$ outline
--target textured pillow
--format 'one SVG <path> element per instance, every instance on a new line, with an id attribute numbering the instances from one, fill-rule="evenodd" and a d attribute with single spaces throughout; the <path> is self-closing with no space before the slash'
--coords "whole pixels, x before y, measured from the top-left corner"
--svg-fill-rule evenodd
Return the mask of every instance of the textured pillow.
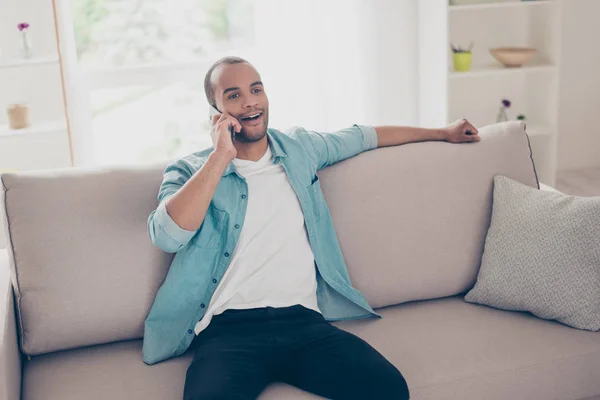
<path id="1" fill-rule="evenodd" d="M 556 192 L 546 192 L 527 186 L 503 176 L 495 176 L 494 181 L 492 219 L 487 235 L 480 269 L 475 286 L 465 296 L 466 302 L 477 303 L 507 310 L 528 311 L 540 318 L 556 320 L 572 327 L 594 331 L 600 330 L 600 197 L 583 197 L 571 196 Z"/>

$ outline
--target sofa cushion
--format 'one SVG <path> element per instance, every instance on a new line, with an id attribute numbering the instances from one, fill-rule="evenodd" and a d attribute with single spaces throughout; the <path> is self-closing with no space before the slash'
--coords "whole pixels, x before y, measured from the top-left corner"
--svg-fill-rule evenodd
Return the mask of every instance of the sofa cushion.
<path id="1" fill-rule="evenodd" d="M 465 300 L 506 310 L 529 311 L 540 318 L 554 319 L 575 328 L 600 331 L 600 245 L 600 198 L 571 196 L 560 193 L 536 190 L 503 176 L 496 176 L 494 182 L 493 207 L 491 225 L 488 232 L 481 266 L 475 287 L 465 295 Z"/>
<path id="2" fill-rule="evenodd" d="M 144 321 L 169 268 L 172 257 L 153 247 L 148 237 L 146 220 L 156 205 L 164 165 L 135 168 L 83 169 L 44 172 L 10 173 L 2 176 L 5 199 L 4 207 L 10 235 L 9 248 L 15 280 L 22 350 L 29 355 L 142 337 Z M 425 142 L 370 151 L 321 171 L 322 184 L 353 284 L 362 292 L 374 308 L 414 300 L 448 296 L 464 292 L 474 285 L 490 218 L 493 175 L 503 174 L 530 186 L 538 187 L 528 142 L 522 123 L 510 122 L 480 128 L 481 142 L 474 144 L 453 144 L 442 142 Z"/>
<path id="3" fill-rule="evenodd" d="M 491 213 L 494 175 L 501 174 L 532 187 L 539 188 L 532 160 L 528 138 L 521 124 L 514 121 L 480 128 L 481 142 L 473 144 L 452 144 L 444 142 L 424 142 L 379 149 L 329 167 L 320 174 L 322 189 L 329 206 L 352 282 L 365 296 L 372 307 L 381 307 L 414 300 L 444 297 L 462 293 L 472 287 L 478 272 Z"/>
<path id="4" fill-rule="evenodd" d="M 145 319 L 158 289 L 168 270 L 172 256 L 155 248 L 149 240 L 147 230 L 147 217 L 157 204 L 156 196 L 164 165 L 140 168 L 74 169 L 57 171 L 5 174 L 1 177 L 4 188 L 5 202 L 2 208 L 9 226 L 10 240 L 8 246 L 19 317 L 21 347 L 24 353 L 31 355 L 89 345 L 142 337 Z"/>
<path id="5" fill-rule="evenodd" d="M 581 399 L 600 394 L 600 333 L 577 330 L 552 321 L 541 320 L 527 313 L 508 312 L 468 303 L 459 297 L 408 303 L 379 310 L 384 319 L 339 322 L 334 324 L 366 340 L 401 370 L 407 380 L 412 398 L 422 400 L 462 399 L 467 400 L 520 400 L 548 400 Z M 136 340 L 60 352 L 33 357 L 24 367 L 23 400 L 56 399 L 70 400 L 131 399 L 159 400 L 181 398 L 187 369 L 193 357 L 192 349 L 183 355 L 152 366 L 143 363 L 141 357 L 142 341 Z M 278 382 L 268 387 L 258 399 L 264 400 L 287 399 L 313 399 L 317 397 Z"/>

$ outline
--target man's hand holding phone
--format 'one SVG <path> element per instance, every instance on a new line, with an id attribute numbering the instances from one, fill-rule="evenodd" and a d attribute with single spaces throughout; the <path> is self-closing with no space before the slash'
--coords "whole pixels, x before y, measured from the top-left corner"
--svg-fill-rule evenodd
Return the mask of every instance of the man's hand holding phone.
<path id="1" fill-rule="evenodd" d="M 214 115 L 211 118 L 212 125 L 211 136 L 215 151 L 215 153 L 219 154 L 225 157 L 230 161 L 234 159 L 237 155 L 237 150 L 233 144 L 233 140 L 230 128 L 233 128 L 234 135 L 240 132 L 242 128 L 238 120 L 226 112 L 225 113 Z"/>

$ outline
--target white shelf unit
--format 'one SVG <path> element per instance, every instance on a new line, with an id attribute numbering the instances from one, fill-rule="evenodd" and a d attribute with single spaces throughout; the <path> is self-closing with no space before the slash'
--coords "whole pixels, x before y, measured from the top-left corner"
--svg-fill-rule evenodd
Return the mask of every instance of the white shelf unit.
<path id="1" fill-rule="evenodd" d="M 0 171 L 14 171 L 65 168 L 72 166 L 67 119 L 64 104 L 64 97 L 54 15 L 52 1 L 40 2 L 36 0 L 5 0 L 0 13 L 0 48 L 3 52 L 0 56 Z M 7 106 L 15 103 L 25 103 L 29 106 L 31 127 L 24 129 L 13 130 L 8 128 Z M 21 56 L 21 37 L 16 25 L 20 22 L 30 23 L 29 36 L 33 45 L 33 57 L 28 59 Z"/>
<path id="2" fill-rule="evenodd" d="M 454 12 L 461 11 L 472 10 L 495 9 L 502 8 L 519 7 L 523 7 L 538 6 L 548 4 L 553 2 L 555 0 L 510 0 L 506 1 L 498 0 L 500 1 L 486 2 L 480 2 L 480 4 L 450 4 L 449 9 Z"/>
<path id="3" fill-rule="evenodd" d="M 26 136 L 30 135 L 63 132 L 67 132 L 67 126 L 66 121 L 62 120 L 57 120 L 55 121 L 50 121 L 31 126 L 27 128 L 21 129 L 10 129 L 7 124 L 0 124 L 0 139 L 11 136 Z"/>
<path id="4" fill-rule="evenodd" d="M 10 68 L 28 66 L 42 65 L 51 64 L 58 64 L 59 60 L 58 56 L 50 56 L 48 57 L 39 57 L 28 59 L 18 59 L 18 58 L 7 60 L 0 60 L 0 68 Z"/>
<path id="5" fill-rule="evenodd" d="M 514 120 L 520 114 L 524 114 L 539 180 L 549 185 L 554 185 L 556 179 L 559 85 L 562 0 L 499 0 L 495 2 L 483 1 L 479 4 L 450 5 L 448 0 L 419 0 L 419 122 L 421 126 L 434 127 L 444 126 L 460 118 L 467 118 L 477 127 L 495 123 L 502 99 L 509 99 L 512 104 L 508 110 L 509 118 Z M 535 47 L 538 51 L 532 61 L 520 68 L 505 68 L 491 56 L 489 49 L 497 47 L 522 47 Z M 466 47 L 473 43 L 473 64 L 469 72 L 456 72 L 453 67 L 451 43 L 457 46 Z"/>
<path id="6" fill-rule="evenodd" d="M 510 74 L 514 74 L 555 70 L 557 66 L 550 64 L 538 63 L 540 64 L 535 64 L 525 65 L 520 68 L 506 68 L 499 64 L 490 64 L 473 66 L 468 72 L 458 72 L 453 70 L 449 71 L 450 78 L 453 79 L 469 78 L 477 76 L 486 76 L 490 77 L 494 76 Z"/>

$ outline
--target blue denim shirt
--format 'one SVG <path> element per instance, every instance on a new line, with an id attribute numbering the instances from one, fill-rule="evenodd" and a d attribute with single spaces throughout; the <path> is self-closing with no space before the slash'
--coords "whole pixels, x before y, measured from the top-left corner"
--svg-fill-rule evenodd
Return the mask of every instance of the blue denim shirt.
<path id="1" fill-rule="evenodd" d="M 209 148 L 171 163 L 166 168 L 158 196 L 159 206 L 149 215 L 148 226 L 150 238 L 155 245 L 166 252 L 176 253 L 164 282 L 158 291 L 151 309 L 145 321 L 143 348 L 143 361 L 150 365 L 183 354 L 188 348 L 195 336 L 194 327 L 203 316 L 219 283 L 228 267 L 244 223 L 248 196 L 248 188 L 245 180 L 230 162 L 225 170 L 200 228 L 196 231 L 183 230 L 168 216 L 164 201 L 174 194 L 206 161 L 213 149 Z M 377 135 L 374 127 L 356 126 L 333 133 L 318 133 L 296 128 L 286 134 L 270 128 L 267 133 L 274 163 L 282 165 L 300 202 L 311 247 L 314 254 L 317 271 L 317 298 L 319 307 L 325 319 L 331 321 L 381 316 L 375 313 L 361 293 L 352 286 L 328 208 L 321 189 L 317 171 L 337 162 L 377 147 Z"/>

